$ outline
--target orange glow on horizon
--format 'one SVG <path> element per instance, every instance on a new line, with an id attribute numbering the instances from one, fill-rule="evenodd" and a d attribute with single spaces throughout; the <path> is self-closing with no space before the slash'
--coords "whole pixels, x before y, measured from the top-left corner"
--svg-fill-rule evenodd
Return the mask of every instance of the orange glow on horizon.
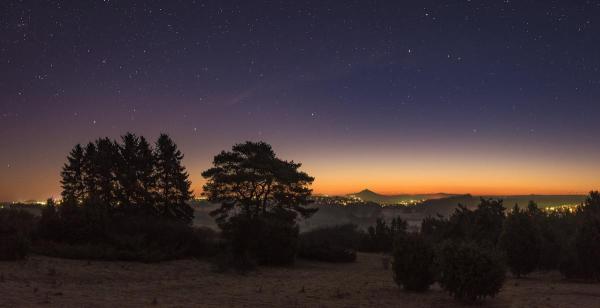
<path id="1" fill-rule="evenodd" d="M 311 150 L 306 148 L 287 148 L 274 144 L 280 158 L 303 162 L 301 169 L 316 178 L 312 186 L 314 194 L 345 195 L 368 189 L 384 195 L 439 193 L 483 195 L 584 194 L 600 188 L 600 165 L 590 153 L 565 153 L 543 150 L 526 152 L 502 148 L 469 148 L 467 152 L 461 148 L 444 147 L 440 148 L 389 148 L 365 147 L 361 148 L 343 147 L 328 147 Z M 60 196 L 60 168 L 66 151 L 58 151 L 50 164 L 33 159 L 30 164 L 16 171 L 9 170 L 0 177 L 0 201 L 37 200 Z M 181 147 L 186 155 L 184 161 L 196 196 L 200 196 L 204 180 L 200 174 L 209 167 L 216 150 L 206 149 L 200 152 Z"/>

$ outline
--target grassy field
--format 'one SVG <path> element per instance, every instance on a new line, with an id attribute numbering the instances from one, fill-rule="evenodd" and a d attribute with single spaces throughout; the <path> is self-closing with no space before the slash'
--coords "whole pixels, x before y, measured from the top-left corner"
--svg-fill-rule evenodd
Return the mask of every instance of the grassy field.
<path id="1" fill-rule="evenodd" d="M 123 262 L 91 262 L 79 260 L 67 260 L 34 256 L 23 262 L 0 262 L 0 307 L 38 306 L 77 307 L 132 307 L 149 306 L 172 307 L 342 307 L 386 306 L 393 307 L 457 307 L 462 305 L 435 286 L 429 292 L 422 294 L 407 293 L 399 289 L 393 281 L 390 270 L 384 270 L 379 254 L 359 254 L 357 263 L 340 264 L 300 261 L 293 268 L 263 268 L 245 275 L 233 273 L 215 273 L 207 261 L 183 260 L 154 264 Z M 600 285 L 568 282 L 562 280 L 558 273 L 537 273 L 528 279 L 508 279 L 502 292 L 495 298 L 488 299 L 476 306 L 491 307 L 596 307 L 600 304 Z"/>

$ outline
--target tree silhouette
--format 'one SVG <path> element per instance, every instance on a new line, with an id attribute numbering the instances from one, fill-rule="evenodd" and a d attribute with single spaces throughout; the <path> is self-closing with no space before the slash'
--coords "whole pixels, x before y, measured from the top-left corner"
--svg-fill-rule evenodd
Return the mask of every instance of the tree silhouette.
<path id="1" fill-rule="evenodd" d="M 447 237 L 453 239 L 468 239 L 484 245 L 495 246 L 502 231 L 503 224 L 505 217 L 503 204 L 502 200 L 486 199 L 482 198 L 476 210 L 470 210 L 466 207 L 460 204 L 445 224 L 447 229 L 443 231 Z"/>
<path id="2" fill-rule="evenodd" d="M 63 167 L 61 174 L 62 178 L 61 183 L 63 190 L 61 196 L 66 202 L 79 204 L 84 201 L 86 194 L 85 185 L 83 180 L 84 178 L 84 166 L 85 152 L 81 144 L 77 144 L 70 152 L 67 158 L 67 162 Z"/>
<path id="3" fill-rule="evenodd" d="M 512 211 L 508 214 L 504 225 L 504 229 L 500 238 L 500 244 L 505 252 L 507 264 L 512 273 L 518 277 L 531 273 L 536 267 L 540 257 L 541 241 L 539 229 L 536 226 L 532 215 L 515 205 Z"/>
<path id="4" fill-rule="evenodd" d="M 193 216 L 193 210 L 187 203 L 192 197 L 191 184 L 188 174 L 182 165 L 182 161 L 184 156 L 170 137 L 165 134 L 161 134 L 156 143 L 155 154 L 156 179 L 157 195 L 157 207 L 159 215 L 176 219 L 184 222 L 191 223 Z"/>
<path id="5" fill-rule="evenodd" d="M 395 282 L 406 290 L 420 292 L 426 291 L 435 280 L 434 251 L 433 243 L 430 242 L 421 234 L 410 233 L 396 238 L 394 244 L 392 269 L 393 269 Z"/>
<path id="6" fill-rule="evenodd" d="M 574 240 L 575 253 L 577 257 L 577 261 L 580 272 L 579 275 L 584 278 L 600 281 L 600 193 L 597 191 L 592 191 L 586 199 L 584 203 L 578 210 L 579 220 Z"/>
<path id="7" fill-rule="evenodd" d="M 119 195 L 119 202 L 122 207 L 129 211 L 149 213 L 154 210 L 153 205 L 155 201 L 156 181 L 156 176 L 154 168 L 155 159 L 150 146 L 144 137 L 138 137 L 132 133 L 128 133 L 122 137 L 122 142 L 119 146 L 120 157 L 117 176 L 120 188 Z"/>
<path id="8" fill-rule="evenodd" d="M 85 149 L 77 144 L 70 153 L 61 173 L 62 179 L 64 205 L 60 211 L 66 214 L 74 207 L 84 206 L 89 208 L 94 207 L 94 213 L 109 215 L 113 213 L 124 213 L 128 215 L 151 215 L 174 219 L 190 223 L 193 217 L 193 209 L 186 203 L 192 196 L 188 175 L 182 164 L 183 155 L 172 140 L 165 133 L 158 138 L 154 150 L 144 137 L 138 137 L 130 132 L 121 137 L 121 144 L 106 137 L 88 143 Z"/>
<path id="9" fill-rule="evenodd" d="M 500 291 L 505 279 L 505 268 L 501 257 L 495 250 L 488 247 L 483 247 L 478 245 L 473 242 L 453 241 L 445 241 L 438 249 L 436 256 L 436 266 L 439 272 L 437 280 L 441 287 L 457 299 L 470 303 L 488 296 L 494 296 Z"/>
<path id="10" fill-rule="evenodd" d="M 312 202 L 310 185 L 314 179 L 305 173 L 298 170 L 302 164 L 282 160 L 277 158 L 270 145 L 263 142 L 248 142 L 234 145 L 232 151 L 222 152 L 214 157 L 213 167 L 203 172 L 202 176 L 207 179 L 203 195 L 207 196 L 209 201 L 222 204 L 220 208 L 211 212 L 231 245 L 235 266 L 241 269 L 250 268 L 254 259 L 263 264 L 291 264 L 295 258 L 299 228 L 296 223 L 297 216 L 308 217 L 317 210 L 305 207 Z"/>
<path id="11" fill-rule="evenodd" d="M 221 207 L 211 214 L 216 217 L 218 224 L 225 224 L 232 216 L 241 215 L 249 219 L 265 216 L 269 212 L 281 210 L 293 214 L 295 218 L 299 214 L 303 217 L 309 217 L 317 210 L 305 206 L 311 203 L 310 197 L 312 191 L 309 187 L 315 179 L 304 172 L 298 171 L 302 164 L 278 159 L 270 145 L 263 142 L 245 142 L 247 143 L 233 145 L 232 151 L 223 151 L 214 157 L 213 167 L 203 172 L 202 176 L 208 181 L 204 186 L 204 195 L 212 202 L 220 203 Z"/>
<path id="12" fill-rule="evenodd" d="M 478 242 L 478 243 L 495 245 L 497 243 L 502 230 L 505 217 L 504 211 L 503 200 L 485 199 L 482 198 L 480 203 L 474 213 L 474 223 L 473 228 L 471 231 L 471 238 Z"/>
<path id="13" fill-rule="evenodd" d="M 108 209 L 113 209 L 117 207 L 118 203 L 118 192 L 117 169 L 119 158 L 118 147 L 117 143 L 107 138 L 99 138 L 94 143 L 90 142 L 86 147 L 83 166 L 84 176 L 83 181 L 87 192 L 85 201 Z"/>

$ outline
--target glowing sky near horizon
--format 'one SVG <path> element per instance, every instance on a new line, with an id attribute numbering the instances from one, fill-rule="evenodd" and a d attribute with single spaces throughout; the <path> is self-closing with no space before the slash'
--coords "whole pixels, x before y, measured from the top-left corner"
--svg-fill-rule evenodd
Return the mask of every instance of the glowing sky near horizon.
<path id="1" fill-rule="evenodd" d="M 600 188 L 600 66 L 600 2 L 587 1 L 119 1 L 8 1 L 0 2 L 0 200 L 42 199 L 60 194 L 59 171 L 71 146 L 105 136 L 116 137 L 129 131 L 154 139 L 161 132 L 169 133 L 181 148 L 197 195 L 203 183 L 200 175 L 216 153 L 244 140 L 262 140 L 271 143 L 281 158 L 303 162 L 303 170 L 316 177 L 315 193 L 344 194 L 368 188 L 381 193 L 565 194 L 583 193 Z"/>

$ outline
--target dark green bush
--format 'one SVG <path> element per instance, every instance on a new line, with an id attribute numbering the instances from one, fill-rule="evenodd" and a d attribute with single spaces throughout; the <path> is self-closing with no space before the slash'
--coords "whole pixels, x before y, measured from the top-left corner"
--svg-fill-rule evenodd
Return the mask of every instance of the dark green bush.
<path id="1" fill-rule="evenodd" d="M 425 237 L 419 234 L 406 234 L 408 235 L 398 237 L 395 242 L 393 256 L 392 268 L 394 273 L 394 279 L 397 284 L 406 290 L 419 292 L 426 291 L 435 280 L 434 257 L 434 250 L 431 243 L 427 241 Z"/>
<path id="2" fill-rule="evenodd" d="M 305 232 L 300 235 L 300 241 L 305 242 L 324 243 L 328 245 L 335 245 L 355 250 L 359 248 L 366 234 L 354 224 L 345 224 L 343 225 L 327 226 L 318 228 Z"/>
<path id="3" fill-rule="evenodd" d="M 449 221 L 442 216 L 440 215 L 435 217 L 429 216 L 423 219 L 421 223 L 420 233 L 424 236 L 431 242 L 436 244 L 444 241 L 450 238 L 448 234 L 450 228 Z"/>
<path id="4" fill-rule="evenodd" d="M 328 262 L 354 262 L 356 259 L 356 249 L 361 243 L 365 235 L 363 232 L 358 229 L 356 225 L 348 224 L 321 228 L 302 233 L 300 236 L 298 251 L 298 256 L 302 258 Z"/>
<path id="5" fill-rule="evenodd" d="M 505 253 L 507 265 L 512 273 L 518 277 L 528 274 L 535 270 L 539 263 L 541 244 L 541 236 L 538 228 L 534 223 L 533 217 L 527 212 L 522 210 L 517 206 L 508 214 L 504 225 L 504 229 L 500 239 L 500 245 Z"/>
<path id="6" fill-rule="evenodd" d="M 463 242 L 446 242 L 439 247 L 436 258 L 436 264 L 439 275 L 438 281 L 442 288 L 458 299 L 467 302 L 472 302 L 489 296 L 493 297 L 499 292 L 505 279 L 505 267 L 498 253 L 471 242 L 467 243 Z"/>
<path id="7" fill-rule="evenodd" d="M 36 223 L 35 218 L 32 214 L 24 210 L 16 209 L 0 209 L 0 260 L 17 260 L 25 258 L 28 254 L 30 250 L 30 243 L 33 229 Z"/>
<path id="8" fill-rule="evenodd" d="M 352 249 L 334 245 L 327 245 L 323 243 L 315 243 L 305 242 L 301 241 L 298 251 L 298 256 L 305 259 L 336 263 L 339 262 L 356 262 L 356 251 Z"/>
<path id="9" fill-rule="evenodd" d="M 192 256 L 197 257 L 203 257 L 215 254 L 216 233 L 205 229 L 195 229 L 188 225 L 177 221 L 154 216 L 110 215 L 101 208 L 88 205 L 84 207 L 73 206 L 48 207 L 43 211 L 38 230 L 36 248 L 38 253 L 60 257 L 72 258 L 116 260 L 127 260 L 147 262 L 153 262 Z"/>
<path id="10" fill-rule="evenodd" d="M 369 252 L 391 252 L 394 244 L 394 239 L 398 236 L 404 235 L 406 233 L 407 225 L 406 221 L 404 221 L 399 217 L 393 219 L 388 226 L 385 220 L 378 218 L 375 225 L 368 228 L 366 236 L 364 236 L 359 250 Z"/>

